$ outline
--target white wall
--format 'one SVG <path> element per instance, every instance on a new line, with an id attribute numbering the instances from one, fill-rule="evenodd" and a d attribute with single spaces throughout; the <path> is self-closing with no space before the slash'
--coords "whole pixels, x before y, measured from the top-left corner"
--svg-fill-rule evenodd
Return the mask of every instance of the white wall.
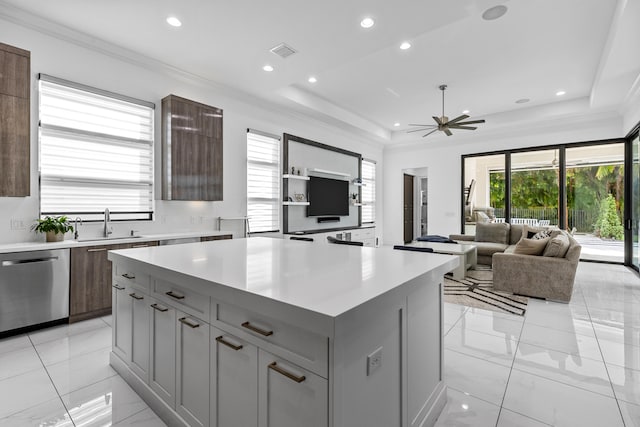
<path id="1" fill-rule="evenodd" d="M 81 41 L 73 42 L 73 35 L 55 36 L 0 19 L 0 40 L 5 43 L 31 51 L 32 82 L 31 87 L 31 196 L 24 198 L 0 198 L 0 243 L 42 240 L 43 236 L 37 236 L 28 229 L 39 214 L 37 121 L 38 109 L 37 73 L 43 73 L 156 103 L 155 184 L 155 198 L 160 198 L 161 145 L 160 136 L 160 100 L 170 93 L 224 109 L 224 202 L 185 202 L 156 200 L 156 221 L 114 224 L 115 234 L 125 234 L 132 228 L 144 233 L 213 229 L 216 225 L 214 219 L 219 216 L 242 216 L 246 211 L 246 129 L 251 128 L 275 134 L 289 133 L 359 153 L 378 162 L 378 175 L 382 176 L 382 149 L 379 143 L 374 143 L 357 134 L 328 125 L 306 116 L 212 83 L 173 71 L 161 64 L 154 64 L 144 59 L 137 62 L 118 52 L 117 48 L 83 37 L 75 37 Z M 100 224 L 82 225 L 80 232 L 86 237 L 100 234 Z M 21 221 L 27 229 L 11 230 L 12 220 Z M 379 207 L 376 214 L 381 226 L 384 211 Z M 380 185 L 378 199 L 382 198 Z"/>
<path id="2" fill-rule="evenodd" d="M 464 133 L 460 132 L 451 137 L 441 136 L 432 139 L 426 138 L 398 147 L 387 147 L 384 152 L 385 163 L 383 184 L 385 228 L 383 236 L 385 244 L 397 244 L 402 242 L 403 235 L 402 222 L 402 171 L 411 168 L 428 168 L 428 234 L 446 235 L 460 232 L 461 211 L 461 155 L 466 154 L 488 152 L 507 149 L 596 140 L 622 137 L 622 117 L 609 114 L 597 116 L 568 119 L 563 123 L 536 129 L 530 126 L 507 131 L 483 132 L 481 127 L 476 132 Z"/>

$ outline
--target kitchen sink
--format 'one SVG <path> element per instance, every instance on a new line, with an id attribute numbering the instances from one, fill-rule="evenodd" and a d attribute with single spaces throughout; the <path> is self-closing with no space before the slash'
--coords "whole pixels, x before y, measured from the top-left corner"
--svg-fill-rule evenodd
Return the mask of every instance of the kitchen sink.
<path id="1" fill-rule="evenodd" d="M 76 241 L 80 242 L 84 242 L 103 241 L 119 240 L 128 239 L 133 239 L 140 238 L 143 236 L 137 235 L 133 236 L 120 236 L 98 237 L 93 237 L 81 238 Z"/>

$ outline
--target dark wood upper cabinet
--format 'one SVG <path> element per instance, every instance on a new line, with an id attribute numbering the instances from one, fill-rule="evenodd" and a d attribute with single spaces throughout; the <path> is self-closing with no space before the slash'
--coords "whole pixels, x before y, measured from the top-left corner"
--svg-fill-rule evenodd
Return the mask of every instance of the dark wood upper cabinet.
<path id="1" fill-rule="evenodd" d="M 0 197 L 22 197 L 30 195 L 30 52 L 4 44 L 0 43 Z"/>
<path id="2" fill-rule="evenodd" d="M 223 110 L 199 103 L 170 94 L 162 100 L 162 199 L 167 200 L 192 200 L 219 201 L 223 199 Z"/>

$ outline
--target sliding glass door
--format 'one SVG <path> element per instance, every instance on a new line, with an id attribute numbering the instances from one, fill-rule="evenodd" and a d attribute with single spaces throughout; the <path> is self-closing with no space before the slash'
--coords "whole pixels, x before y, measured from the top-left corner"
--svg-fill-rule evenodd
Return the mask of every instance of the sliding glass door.
<path id="1" fill-rule="evenodd" d="M 535 226 L 556 226 L 570 232 L 582 245 L 581 259 L 606 262 L 627 263 L 640 269 L 640 141 L 637 134 L 631 139 L 581 143 L 468 155 L 463 157 L 463 179 L 462 224 L 464 234 L 475 234 L 475 225 L 479 222 L 509 222 L 513 224 L 527 224 Z M 631 175 L 627 185 L 631 191 L 625 200 L 625 148 L 630 148 L 627 171 Z M 629 254 L 625 261 L 625 217 L 630 219 L 631 229 L 627 230 L 630 241 L 627 250 Z M 631 203 L 625 212 L 625 202 Z"/>
<path id="2" fill-rule="evenodd" d="M 540 226 L 559 225 L 559 149 L 532 151 L 515 153 L 511 155 L 511 192 L 510 223 L 515 224 L 526 224 L 534 226 Z"/>
<path id="3" fill-rule="evenodd" d="M 567 228 L 582 245 L 581 259 L 624 263 L 624 158 L 625 148 L 624 143 L 584 146 L 566 149 L 566 160 Z"/>

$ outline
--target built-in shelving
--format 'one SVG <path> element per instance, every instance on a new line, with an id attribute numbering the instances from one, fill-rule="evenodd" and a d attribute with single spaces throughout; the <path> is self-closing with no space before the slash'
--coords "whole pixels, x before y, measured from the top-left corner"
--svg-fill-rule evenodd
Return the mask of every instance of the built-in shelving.
<path id="1" fill-rule="evenodd" d="M 308 176 L 298 175 L 288 174 L 284 174 L 283 177 L 283 179 L 292 179 L 303 180 L 308 181 L 310 178 Z"/>
<path id="2" fill-rule="evenodd" d="M 322 169 L 316 168 L 312 168 L 308 170 L 308 172 L 313 173 L 318 173 L 328 175 L 332 175 L 342 177 L 351 177 L 351 175 L 347 173 L 333 171 Z"/>
<path id="3" fill-rule="evenodd" d="M 283 205 L 286 206 L 309 206 L 310 203 L 308 202 L 301 202 L 287 201 L 283 201 Z"/>

